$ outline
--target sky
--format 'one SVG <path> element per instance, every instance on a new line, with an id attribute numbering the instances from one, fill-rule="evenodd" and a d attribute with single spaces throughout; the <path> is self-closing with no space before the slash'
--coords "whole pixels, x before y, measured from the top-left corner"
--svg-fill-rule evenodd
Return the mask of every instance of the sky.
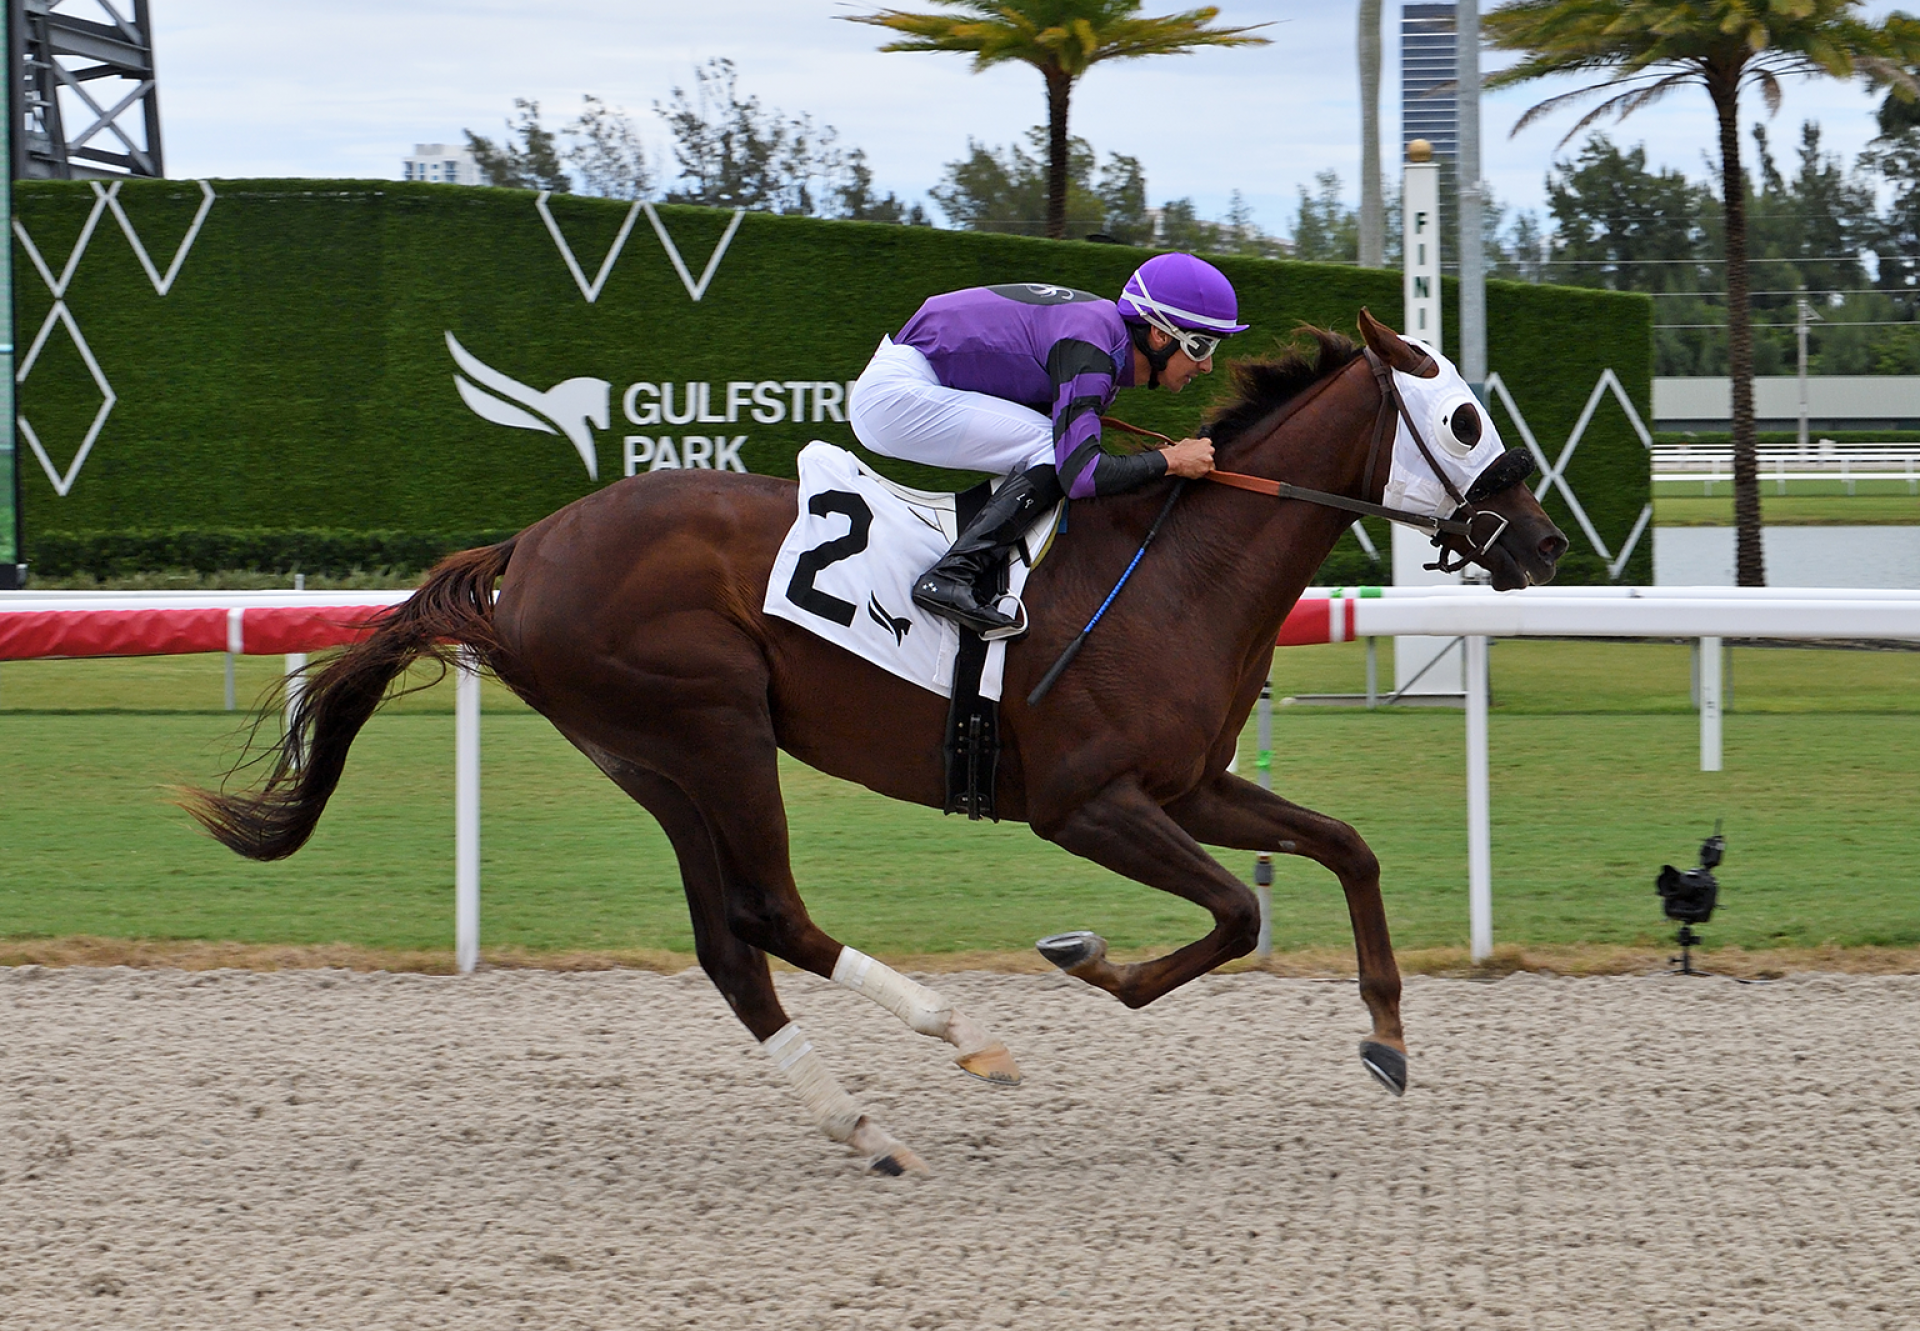
<path id="1" fill-rule="evenodd" d="M 676 85 L 690 87 L 696 64 L 723 55 L 737 63 L 742 91 L 790 114 L 807 113 L 868 154 L 879 188 L 919 199 L 972 139 L 999 146 L 1044 119 L 1043 83 L 1026 65 L 973 74 L 963 55 L 878 53 L 883 31 L 840 19 L 878 7 L 827 0 L 520 0 L 152 0 L 167 174 L 178 178 L 258 176 L 396 178 L 414 143 L 463 141 L 462 129 L 498 136 L 517 96 L 540 100 L 549 127 L 573 116 L 588 93 L 630 110 L 662 162 L 667 138 L 651 107 Z M 1349 199 L 1357 196 L 1359 149 L 1355 6 L 1286 0 L 1219 0 L 1223 25 L 1266 23 L 1271 46 L 1097 65 L 1076 87 L 1071 126 L 1101 153 L 1125 152 L 1142 159 L 1152 204 L 1188 196 L 1205 216 L 1222 216 L 1237 188 L 1267 231 L 1287 233 L 1300 190 L 1322 169 L 1339 172 Z M 1500 202 L 1540 210 L 1546 172 L 1577 113 L 1563 112 L 1513 138 L 1508 132 L 1526 107 L 1567 85 L 1541 84 L 1486 96 L 1483 105 L 1483 173 Z M 1781 158 L 1789 157 L 1803 118 L 1821 121 L 1827 145 L 1852 157 L 1873 134 L 1872 100 L 1862 89 L 1825 81 L 1792 83 L 1771 130 Z M 1714 129 L 1704 93 L 1688 90 L 1608 131 L 1621 143 L 1646 142 L 1651 162 L 1704 178 Z M 1384 161 L 1398 154 L 1398 3 L 1387 3 L 1382 104 Z M 1148 14 L 1181 7 L 1149 0 Z"/>

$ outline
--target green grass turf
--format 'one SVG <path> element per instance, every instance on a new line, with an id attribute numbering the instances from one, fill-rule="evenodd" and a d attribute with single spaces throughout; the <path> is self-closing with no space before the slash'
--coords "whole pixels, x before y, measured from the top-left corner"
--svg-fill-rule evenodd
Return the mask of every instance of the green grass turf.
<path id="1" fill-rule="evenodd" d="M 1722 913 L 1708 929 L 1716 945 L 1920 944 L 1920 885 L 1911 860 L 1910 810 L 1920 803 L 1920 654 L 1740 648 L 1731 654 L 1736 708 L 1726 721 L 1726 772 L 1699 773 L 1697 721 L 1688 706 L 1688 648 L 1675 645 L 1510 641 L 1494 644 L 1492 746 L 1496 938 L 1503 943 L 1651 943 L 1666 934 L 1650 884 L 1661 861 L 1685 863 L 1718 816 L 1730 838 Z M 251 865 L 207 841 L 163 797 L 166 783 L 217 778 L 241 718 L 222 713 L 219 657 L 0 664 L 0 736 L 9 798 L 0 807 L 0 936 L 98 935 L 447 949 L 452 929 L 452 729 L 450 684 L 396 702 L 361 734 L 344 782 L 312 844 L 286 863 Z M 1205 928 L 1199 911 L 1066 855 L 1017 825 L 982 825 L 887 801 L 789 762 L 784 767 L 797 875 L 814 915 L 831 933 L 874 952 L 903 953 L 1023 948 L 1047 931 L 1094 927 L 1122 948 L 1183 943 Z M 659 829 L 518 701 L 490 689 L 484 723 L 483 941 L 529 949 L 692 948 L 675 868 Z M 1277 707 L 1275 788 L 1358 826 L 1382 858 L 1390 918 L 1401 946 L 1461 946 L 1466 930 L 1462 716 L 1456 711 L 1367 711 Z M 1347 943 L 1345 908 L 1333 878 L 1311 864 L 1282 858 L 1275 895 L 1276 943 L 1283 948 Z M 1274 674 L 1277 694 L 1359 691 L 1365 674 L 1360 644 L 1281 651 Z M 270 683 L 277 661 L 241 661 L 241 698 Z M 1252 856 L 1222 851 L 1225 864 L 1245 875 Z"/>
<path id="2" fill-rule="evenodd" d="M 1904 482 L 1859 482 L 1857 494 L 1846 496 L 1839 481 L 1790 483 L 1788 495 L 1777 495 L 1773 483 L 1762 481 L 1762 523 L 1770 525 L 1920 525 L 1920 496 L 1907 493 Z M 1655 526 L 1733 526 L 1731 482 L 1721 482 L 1712 496 L 1702 495 L 1700 483 L 1662 483 L 1654 488 Z"/>

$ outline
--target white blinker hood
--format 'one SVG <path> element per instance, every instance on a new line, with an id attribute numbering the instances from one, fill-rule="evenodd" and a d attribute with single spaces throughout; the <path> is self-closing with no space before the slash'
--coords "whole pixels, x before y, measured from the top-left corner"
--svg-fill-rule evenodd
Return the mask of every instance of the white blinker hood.
<path id="1" fill-rule="evenodd" d="M 1475 478 L 1507 451 L 1485 407 L 1479 403 L 1453 363 L 1428 344 L 1407 337 L 1406 341 L 1431 356 L 1439 369 L 1433 377 L 1423 378 L 1393 369 L 1393 382 L 1428 446 L 1434 462 L 1443 468 L 1456 489 L 1464 496 Z M 1436 517 L 1449 517 L 1457 506 L 1413 440 L 1405 418 L 1396 414 L 1392 464 L 1382 503 Z M 1461 406 L 1471 404 L 1480 419 L 1479 439 L 1470 445 L 1456 438 L 1449 423 Z"/>

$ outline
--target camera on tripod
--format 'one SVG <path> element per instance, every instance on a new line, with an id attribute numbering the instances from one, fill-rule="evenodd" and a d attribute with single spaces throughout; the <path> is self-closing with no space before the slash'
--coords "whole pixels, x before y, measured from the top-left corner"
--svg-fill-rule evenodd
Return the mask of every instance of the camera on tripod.
<path id="1" fill-rule="evenodd" d="M 1716 820 L 1715 832 L 1702 843 L 1699 854 L 1699 867 L 1682 871 L 1665 864 L 1656 881 L 1656 893 L 1662 898 L 1664 914 L 1681 925 L 1676 939 L 1683 951 L 1675 960 L 1681 964 L 1679 973 L 1689 975 L 1702 974 L 1691 967 L 1690 948 L 1704 941 L 1691 926 L 1709 922 L 1717 904 L 1719 885 L 1712 871 L 1723 861 L 1725 845 L 1720 820 Z"/>

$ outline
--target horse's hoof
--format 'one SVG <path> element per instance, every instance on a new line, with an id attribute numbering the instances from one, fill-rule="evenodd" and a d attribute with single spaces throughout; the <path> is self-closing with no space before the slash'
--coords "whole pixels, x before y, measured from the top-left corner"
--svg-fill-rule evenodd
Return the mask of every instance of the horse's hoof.
<path id="1" fill-rule="evenodd" d="M 890 1177 L 898 1177 L 909 1174 L 924 1176 L 930 1175 L 931 1171 L 922 1159 L 908 1147 L 896 1146 L 889 1151 L 871 1160 L 868 1167 L 870 1173 Z"/>
<path id="2" fill-rule="evenodd" d="M 1036 944 L 1037 950 L 1048 960 L 1063 971 L 1072 972 L 1075 968 L 1104 957 L 1107 946 L 1105 939 L 1089 931 L 1072 931 L 1041 938 Z"/>
<path id="3" fill-rule="evenodd" d="M 987 1047 L 954 1059 L 956 1065 L 965 1073 L 995 1085 L 1016 1086 L 1022 1083 L 1022 1075 L 1004 1043 L 996 1041 Z"/>
<path id="4" fill-rule="evenodd" d="M 1360 1057 L 1368 1072 L 1382 1085 L 1397 1097 L 1404 1095 L 1408 1080 L 1406 1055 L 1390 1046 L 1373 1040 L 1363 1040 L 1360 1045 Z"/>

